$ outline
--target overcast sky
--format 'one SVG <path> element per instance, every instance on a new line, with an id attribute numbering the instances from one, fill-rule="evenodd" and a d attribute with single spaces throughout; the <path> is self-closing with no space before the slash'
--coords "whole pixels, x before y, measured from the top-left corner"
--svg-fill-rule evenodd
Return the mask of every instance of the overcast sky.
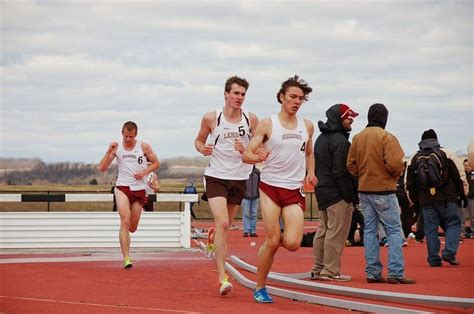
<path id="1" fill-rule="evenodd" d="M 197 156 L 194 141 L 203 114 L 222 106 L 225 79 L 234 74 L 247 78 L 250 84 L 244 106 L 262 118 L 278 112 L 280 108 L 275 96 L 282 81 L 297 73 L 315 89 L 299 112 L 313 121 L 325 120 L 325 111 L 333 104 L 346 103 L 361 114 L 354 122 L 352 136 L 363 129 L 367 123 L 367 109 L 375 102 L 385 103 L 389 110 L 388 130 L 398 137 L 407 156 L 413 154 L 424 130 L 434 128 L 442 145 L 453 151 L 465 151 L 473 130 L 473 1 L 467 1 L 216 1 L 1 1 L 1 157 L 38 157 L 47 162 L 66 161 L 99 162 L 111 140 L 121 140 L 121 125 L 129 119 L 139 124 L 139 138 L 151 144 L 160 159 L 181 156 Z"/>

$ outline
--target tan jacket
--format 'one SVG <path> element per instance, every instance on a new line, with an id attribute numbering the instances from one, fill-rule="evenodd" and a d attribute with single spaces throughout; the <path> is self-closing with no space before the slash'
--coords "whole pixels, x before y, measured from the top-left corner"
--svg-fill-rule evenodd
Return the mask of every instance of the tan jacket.
<path id="1" fill-rule="evenodd" d="M 402 173 L 404 168 L 403 160 L 404 152 L 399 143 L 396 137 L 380 127 L 367 127 L 353 138 L 353 141 L 348 154 L 347 165 L 349 172 L 353 175 L 358 177 L 358 192 L 376 193 L 395 192 L 398 179 Z"/>

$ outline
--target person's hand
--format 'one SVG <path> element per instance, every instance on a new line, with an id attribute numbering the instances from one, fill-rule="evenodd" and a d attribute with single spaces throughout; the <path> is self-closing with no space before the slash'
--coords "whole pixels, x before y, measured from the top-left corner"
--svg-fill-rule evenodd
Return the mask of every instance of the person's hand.
<path id="1" fill-rule="evenodd" d="M 311 173 L 309 173 L 306 175 L 305 182 L 307 182 L 313 185 L 313 186 L 317 185 L 318 181 L 317 177 L 313 174 Z"/>
<path id="2" fill-rule="evenodd" d="M 241 154 L 243 154 L 244 151 L 244 147 L 241 139 L 239 138 L 235 138 L 234 141 L 234 146 L 235 150 L 239 152 Z"/>
<path id="3" fill-rule="evenodd" d="M 208 156 L 212 155 L 214 145 L 212 144 L 205 144 L 203 147 L 202 151 L 201 152 L 204 156 Z"/>
<path id="4" fill-rule="evenodd" d="M 360 230 L 358 229 L 356 230 L 355 230 L 354 234 L 354 238 L 355 242 L 359 242 L 361 241 Z"/>
<path id="5" fill-rule="evenodd" d="M 160 183 L 157 177 L 153 172 L 150 181 L 149 180 L 148 184 L 155 192 L 159 191 L 160 187 Z"/>
<path id="6" fill-rule="evenodd" d="M 137 180 L 142 180 L 144 179 L 146 175 L 145 176 L 144 172 L 140 172 L 135 174 L 134 173 L 134 178 Z"/>
<path id="7" fill-rule="evenodd" d="M 115 154 L 117 150 L 118 146 L 118 142 L 112 142 L 109 144 L 108 153 L 111 154 Z"/>
<path id="8" fill-rule="evenodd" d="M 258 161 L 258 162 L 262 162 L 267 160 L 271 153 L 265 149 L 261 147 L 257 149 L 256 153 Z"/>

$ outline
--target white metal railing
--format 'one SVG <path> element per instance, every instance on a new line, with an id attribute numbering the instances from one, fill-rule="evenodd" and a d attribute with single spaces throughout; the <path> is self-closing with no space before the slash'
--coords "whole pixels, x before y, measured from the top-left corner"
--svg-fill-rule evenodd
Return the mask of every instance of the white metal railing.
<path id="1" fill-rule="evenodd" d="M 0 212 L 0 249 L 19 248 L 84 248 L 119 247 L 118 235 L 120 224 L 120 220 L 117 212 Z M 197 194 L 162 194 L 149 195 L 158 202 L 184 202 L 184 211 L 156 212 L 143 212 L 140 221 L 137 231 L 131 235 L 132 247 L 145 248 L 174 248 L 178 247 L 191 248 L 191 227 L 190 202 L 196 202 L 198 198 Z M 56 202 L 113 202 L 113 194 L 64 194 L 64 197 L 56 195 Z M 0 194 L 0 202 L 30 202 L 23 194 Z"/>

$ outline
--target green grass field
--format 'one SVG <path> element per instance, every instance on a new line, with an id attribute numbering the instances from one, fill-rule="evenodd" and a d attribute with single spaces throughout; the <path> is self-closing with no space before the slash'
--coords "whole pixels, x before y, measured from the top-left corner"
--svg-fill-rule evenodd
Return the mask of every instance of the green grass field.
<path id="1" fill-rule="evenodd" d="M 28 202 L 24 203 L 16 202 L 0 202 L 0 212 L 21 211 L 112 211 L 112 202 L 66 202 L 62 203 L 58 202 Z M 64 185 L 48 184 L 26 185 L 10 185 L 0 184 L 0 193 L 12 193 L 16 194 L 35 193 L 45 194 L 76 193 L 110 193 L 111 189 L 111 185 Z M 165 180 L 160 180 L 161 186 L 160 193 L 179 193 L 183 191 L 188 181 L 183 179 L 169 179 Z M 208 220 L 213 218 L 207 202 L 201 201 L 195 204 L 193 209 L 198 219 Z M 317 219 L 318 215 L 316 201 L 313 194 L 307 194 L 307 208 L 305 215 L 306 220 Z M 155 202 L 155 211 L 179 211 L 185 207 L 178 202 Z M 201 197 L 203 190 L 202 181 L 195 184 Z M 239 211 L 236 218 L 241 220 L 241 211 Z"/>

